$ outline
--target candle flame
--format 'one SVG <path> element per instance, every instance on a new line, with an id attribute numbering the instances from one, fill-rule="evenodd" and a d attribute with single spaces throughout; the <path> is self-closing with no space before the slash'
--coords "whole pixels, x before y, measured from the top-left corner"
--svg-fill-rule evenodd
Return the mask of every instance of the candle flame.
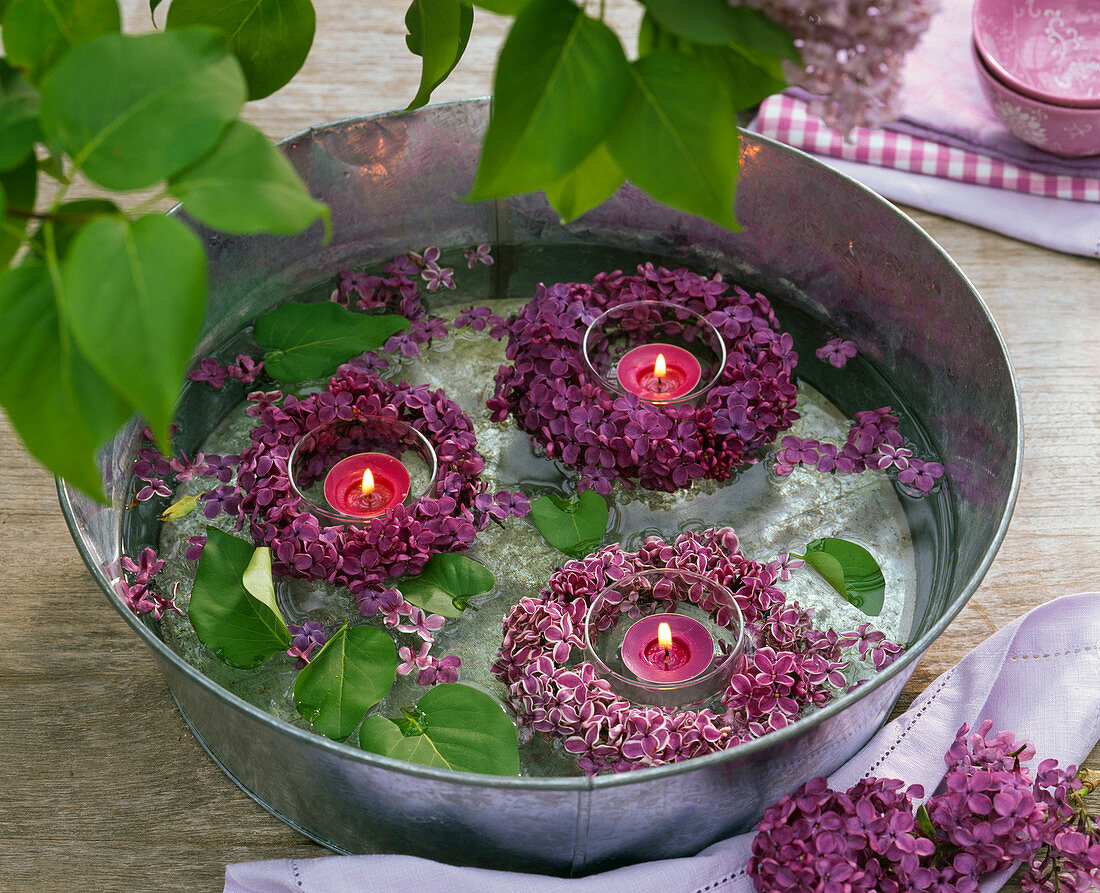
<path id="1" fill-rule="evenodd" d="M 657 635 L 658 645 L 666 650 L 670 648 L 672 644 L 672 637 L 670 625 L 666 622 L 661 622 L 658 627 Z"/>
<path id="2" fill-rule="evenodd" d="M 368 496 L 372 494 L 375 488 L 375 482 L 371 471 L 369 468 L 364 470 L 361 488 L 363 495 Z"/>
<path id="3" fill-rule="evenodd" d="M 654 373 L 655 377 L 659 380 L 663 379 L 667 374 L 666 361 L 663 353 L 658 353 L 655 363 Z"/>

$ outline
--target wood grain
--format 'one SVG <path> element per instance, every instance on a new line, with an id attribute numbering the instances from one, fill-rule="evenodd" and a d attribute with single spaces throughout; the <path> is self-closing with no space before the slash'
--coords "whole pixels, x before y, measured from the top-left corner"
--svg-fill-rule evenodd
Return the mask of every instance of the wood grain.
<path id="1" fill-rule="evenodd" d="M 52 479 L 23 452 L 6 421 L 0 418 L 0 544 L 5 570 L 0 587 L 0 747 L 4 776 L 0 815 L 0 891 L 219 891 L 226 862 L 321 855 L 326 852 L 266 813 L 224 776 L 189 733 L 151 660 L 87 574 L 60 516 Z M 1031 608 L 1063 594 L 1100 589 L 1100 481 L 1095 460 L 1100 441 L 1100 269 L 1095 262 L 1058 254 L 914 210 L 913 217 L 945 248 L 982 293 L 998 321 L 1019 375 L 1026 432 L 1023 484 L 1009 533 L 985 581 L 961 615 L 927 653 L 900 700 L 898 710 L 990 633 Z M 403 106 L 414 95 L 419 71 L 403 40 L 404 3 L 393 0 L 320 0 L 315 45 L 305 69 L 281 93 L 247 108 L 247 117 L 275 139 L 320 122 Z M 479 11 L 477 32 L 462 63 L 436 99 L 486 95 L 504 21 Z M 149 28 L 147 6 L 126 0 L 126 20 L 131 31 Z M 612 3 L 612 14 L 627 29 L 637 21 L 624 3 Z M 1100 748 L 1087 764 L 1100 771 Z"/>

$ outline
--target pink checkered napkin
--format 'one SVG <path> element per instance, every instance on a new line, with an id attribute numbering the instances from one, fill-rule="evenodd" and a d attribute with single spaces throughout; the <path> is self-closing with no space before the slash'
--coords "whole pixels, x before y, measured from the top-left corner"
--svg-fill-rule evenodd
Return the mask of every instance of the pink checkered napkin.
<path id="1" fill-rule="evenodd" d="M 1100 178 L 1050 174 L 1020 166 L 1005 160 L 895 131 L 854 128 L 847 138 L 828 128 L 820 118 L 809 114 L 805 101 L 785 94 L 778 94 L 764 101 L 751 128 L 764 135 L 811 153 L 967 183 L 1000 188 L 1033 195 L 1087 202 L 1100 202 Z"/>

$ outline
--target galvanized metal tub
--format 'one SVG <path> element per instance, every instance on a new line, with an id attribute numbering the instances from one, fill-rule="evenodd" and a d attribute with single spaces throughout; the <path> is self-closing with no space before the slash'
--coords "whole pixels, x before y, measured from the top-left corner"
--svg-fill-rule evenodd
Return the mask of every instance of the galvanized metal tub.
<path id="1" fill-rule="evenodd" d="M 291 238 L 228 238 L 207 233 L 213 292 L 200 354 L 252 320 L 260 312 L 331 278 L 332 271 L 368 256 L 382 258 L 421 245 L 459 246 L 491 241 L 502 259 L 494 275 L 505 277 L 509 243 L 615 244 L 684 261 L 684 265 L 727 270 L 737 280 L 787 302 L 859 342 L 920 418 L 945 464 L 956 521 L 950 580 L 918 601 L 914 639 L 904 656 L 869 683 L 792 726 L 729 751 L 673 765 L 596 778 L 505 778 L 441 771 L 373 755 L 287 725 L 215 685 L 164 645 L 153 626 L 133 616 L 111 589 L 104 569 L 120 555 L 127 488 L 138 435 L 136 425 L 120 434 L 100 456 L 111 504 L 103 508 L 59 482 L 60 503 L 80 552 L 110 601 L 149 646 L 195 736 L 231 778 L 268 810 L 312 838 L 340 852 L 406 852 L 457 863 L 576 876 L 635 861 L 686 855 L 753 824 L 765 806 L 809 777 L 830 772 L 861 748 L 887 714 L 925 649 L 950 623 L 982 580 L 1004 535 L 1016 496 L 1021 465 L 1022 431 L 1016 383 L 1003 343 L 980 297 L 948 256 L 910 220 L 876 195 L 798 152 L 749 134 L 743 141 L 737 213 L 745 228 L 736 234 L 660 205 L 628 186 L 576 223 L 564 227 L 539 195 L 479 205 L 465 202 L 489 108 L 486 101 L 469 101 L 324 125 L 289 139 L 283 146 L 317 197 L 331 205 L 335 238 L 321 246 L 317 231 Z"/>

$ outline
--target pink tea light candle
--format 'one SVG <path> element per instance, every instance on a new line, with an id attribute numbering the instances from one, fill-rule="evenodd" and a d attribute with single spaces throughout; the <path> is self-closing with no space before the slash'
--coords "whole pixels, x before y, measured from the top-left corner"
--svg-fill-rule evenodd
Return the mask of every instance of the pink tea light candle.
<path id="1" fill-rule="evenodd" d="M 641 345 L 630 350 L 621 358 L 616 369 L 617 380 L 625 390 L 647 401 L 658 402 L 673 400 L 690 394 L 701 380 L 701 365 L 690 351 L 672 344 L 652 343 Z"/>
<path id="2" fill-rule="evenodd" d="M 365 452 L 349 456 L 336 464 L 325 478 L 324 487 L 325 498 L 331 507 L 345 515 L 360 518 L 374 518 L 403 503 L 409 491 L 411 482 L 409 470 L 395 457 L 385 453 Z"/>
<path id="3" fill-rule="evenodd" d="M 679 683 L 688 681 L 704 673 L 712 665 L 714 654 L 714 639 L 701 622 L 681 614 L 661 613 L 645 617 L 635 623 L 627 630 L 620 651 L 623 662 L 637 677 L 648 682 L 665 683 Z"/>

